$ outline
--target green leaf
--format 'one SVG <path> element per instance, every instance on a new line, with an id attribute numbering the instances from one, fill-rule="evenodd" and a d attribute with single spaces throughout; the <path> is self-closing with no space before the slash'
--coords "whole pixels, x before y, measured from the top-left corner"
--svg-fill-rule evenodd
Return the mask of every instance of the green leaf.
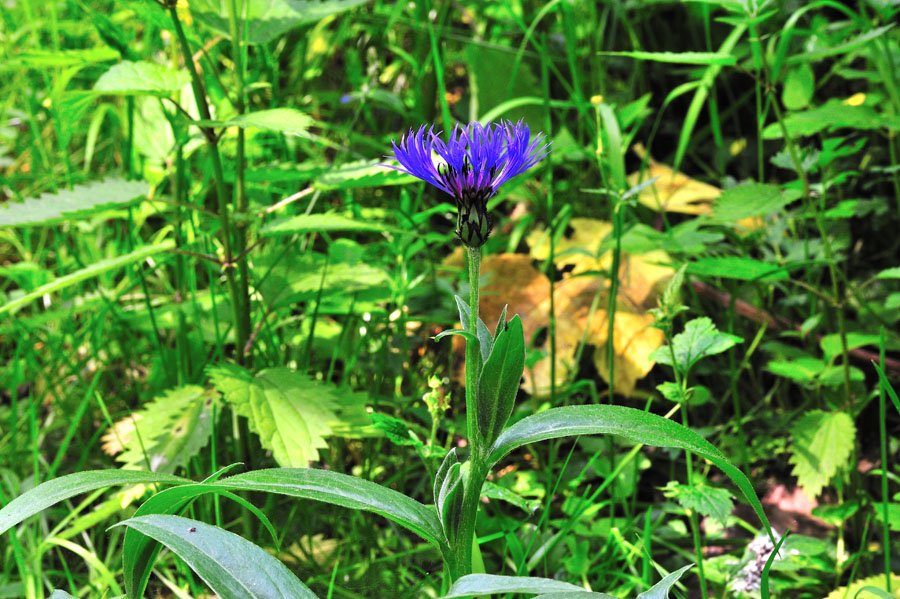
<path id="1" fill-rule="evenodd" d="M 261 235 L 266 236 L 315 232 L 326 232 L 343 231 L 362 232 L 367 231 L 380 232 L 394 230 L 386 225 L 376 221 L 355 219 L 332 213 L 325 214 L 306 214 L 289 217 L 265 226 L 261 231 Z"/>
<path id="2" fill-rule="evenodd" d="M 50 595 L 49 599 L 77 599 L 77 598 L 62 590 L 57 589 Z"/>
<path id="3" fill-rule="evenodd" d="M 124 61 L 112 67 L 98 79 L 94 86 L 93 90 L 101 94 L 170 96 L 190 83 L 190 78 L 187 72 L 174 70 L 169 67 L 145 61 L 134 62 Z"/>
<path id="4" fill-rule="evenodd" d="M 825 47 L 801 54 L 797 54 L 787 59 L 787 64 L 793 64 L 811 62 L 817 61 L 835 55 L 848 53 L 866 44 L 872 40 L 881 36 L 885 33 L 893 28 L 894 24 L 884 25 L 865 32 L 856 37 L 835 46 L 829 47 Z"/>
<path id="5" fill-rule="evenodd" d="M 692 564 L 683 567 L 667 575 L 658 583 L 646 591 L 638 595 L 637 599 L 668 599 L 671 587 L 677 582 L 686 571 L 693 567 Z"/>
<path id="6" fill-rule="evenodd" d="M 180 515 L 198 497 L 208 493 L 221 494 L 237 502 L 256 515 L 271 534 L 273 539 L 277 539 L 277 534 L 266 516 L 247 501 L 222 489 L 205 483 L 182 485 L 167 489 L 153 495 L 138 508 L 133 516 L 141 516 L 149 514 L 163 514 Z M 144 595 L 153 564 L 160 548 L 159 544 L 151 538 L 133 529 L 128 528 L 124 536 L 123 545 L 123 566 L 126 590 L 129 598 L 141 599 Z"/>
<path id="7" fill-rule="evenodd" d="M 367 480 L 331 471 L 301 468 L 280 468 L 259 470 L 228 477 L 213 484 L 226 489 L 266 492 L 319 501 L 352 509 L 372 512 L 385 517 L 410 530 L 434 545 L 441 546 L 443 535 L 442 528 L 434 509 L 396 491 Z"/>
<path id="8" fill-rule="evenodd" d="M 368 0 L 243 0 L 244 20 L 243 40 L 251 44 L 263 44 L 273 40 L 290 30 L 302 24 L 316 21 L 364 3 Z M 193 17 L 227 38 L 231 39 L 231 33 L 227 3 L 219 0 L 190 0 L 190 10 Z"/>
<path id="9" fill-rule="evenodd" d="M 0 68 L 0 72 L 23 67 L 40 69 L 74 67 L 83 66 L 116 60 L 120 58 L 119 52 L 111 48 L 102 46 L 94 48 L 58 50 L 31 50 L 17 53 L 5 58 Z"/>
<path id="10" fill-rule="evenodd" d="M 842 343 L 840 334 L 837 333 L 824 336 L 820 341 L 820 346 L 824 354 L 826 362 L 832 360 L 833 358 L 842 354 Z M 846 341 L 848 351 L 861 347 L 869 345 L 878 346 L 880 339 L 880 335 L 876 334 L 871 334 L 851 332 L 846 334 Z"/>
<path id="11" fill-rule="evenodd" d="M 519 508 L 531 516 L 540 506 L 540 502 L 527 499 L 507 488 L 486 480 L 481 491 L 482 497 L 504 501 L 514 506 Z"/>
<path id="12" fill-rule="evenodd" d="M 435 504 L 445 536 L 452 547 L 454 545 L 461 518 L 464 486 L 460 463 L 451 463 L 449 467 L 445 472 L 440 482 L 440 487 L 435 498 Z"/>
<path id="13" fill-rule="evenodd" d="M 718 331 L 710 318 L 702 317 L 690 321 L 685 324 L 684 331 L 676 335 L 672 340 L 672 351 L 667 344 L 657 349 L 651 354 L 651 359 L 655 360 L 660 363 L 672 366 L 672 352 L 674 353 L 676 365 L 680 373 L 687 373 L 694 364 L 702 358 L 722 353 L 743 340 L 739 337 Z"/>
<path id="14" fill-rule="evenodd" d="M 772 534 L 768 521 L 751 483 L 741 471 L 730 463 L 716 448 L 689 428 L 656 415 L 627 407 L 607 405 L 583 405 L 554 408 L 527 417 L 515 423 L 502 433 L 492 447 L 488 459 L 488 464 L 493 465 L 510 452 L 518 447 L 543 440 L 589 434 L 615 434 L 633 442 L 660 447 L 674 447 L 688 450 L 709 460 L 718 467 L 735 482 L 755 511 L 769 534 Z"/>
<path id="15" fill-rule="evenodd" d="M 198 386 L 185 386 L 164 393 L 122 421 L 125 426 L 118 425 L 103 438 L 109 442 L 122 443 L 122 453 L 117 459 L 125 469 L 142 470 L 172 474 L 179 468 L 186 468 L 189 459 L 196 455 L 208 443 L 212 429 L 213 403 L 218 395 Z"/>
<path id="16" fill-rule="evenodd" d="M 417 439 L 406 423 L 402 420 L 380 413 L 374 412 L 368 416 L 373 420 L 375 429 L 381 431 L 393 444 L 401 446 L 407 446 L 422 447 L 423 443 Z"/>
<path id="17" fill-rule="evenodd" d="M 0 314 L 17 310 L 23 306 L 47 294 L 56 292 L 108 272 L 120 269 L 133 263 L 142 261 L 150 257 L 171 250 L 175 245 L 175 241 L 165 241 L 161 243 L 142 247 L 129 253 L 112 258 L 103 260 L 43 285 L 19 297 L 12 300 L 0 307 Z"/>
<path id="18" fill-rule="evenodd" d="M 877 518 L 880 522 L 884 522 L 885 518 L 885 512 L 887 512 L 887 521 L 886 523 L 891 531 L 900 532 L 900 503 L 894 502 L 882 502 L 880 503 L 874 503 L 873 508 Z"/>
<path id="19" fill-rule="evenodd" d="M 59 477 L 45 482 L 13 499 L 0 510 L 0 535 L 15 525 L 53 505 L 77 495 L 111 486 L 159 483 L 177 484 L 193 482 L 187 479 L 159 473 L 117 470 L 97 470 L 76 473 Z"/>
<path id="20" fill-rule="evenodd" d="M 809 64 L 804 63 L 791 68 L 786 77 L 782 94 L 782 101 L 786 108 L 790 110 L 797 110 L 805 108 L 809 103 L 812 98 L 815 87 L 815 78 L 813 70 Z"/>
<path id="21" fill-rule="evenodd" d="M 713 210 L 713 218 L 721 222 L 734 223 L 747 218 L 767 215 L 781 210 L 788 204 L 797 199 L 796 194 L 781 191 L 777 186 L 757 183 L 749 183 L 726 189 L 715 203 Z"/>
<path id="22" fill-rule="evenodd" d="M 117 525 L 127 526 L 153 538 L 167 547 L 188 564 L 221 599 L 269 599 L 273 598 L 308 599 L 318 598 L 304 585 L 279 561 L 261 548 L 237 535 L 198 521 L 172 515 L 145 515 L 126 520 Z"/>
<path id="23" fill-rule="evenodd" d="M 0 227 L 9 227 L 47 225 L 56 224 L 86 217 L 109 209 L 126 207 L 143 198 L 148 193 L 148 183 L 110 178 L 100 181 L 76 186 L 71 190 L 65 189 L 55 193 L 44 194 L 37 198 L 30 198 L 22 202 L 8 202 L 0 210 Z"/>
<path id="24" fill-rule="evenodd" d="M 856 436 L 856 430 L 852 418 L 844 412 L 827 412 L 819 410 L 813 410 L 805 414 L 796 421 L 792 428 L 793 447 L 789 461 L 794 467 L 791 473 L 798 478 L 798 483 L 811 498 L 816 498 L 840 468 L 848 465 Z"/>
<path id="25" fill-rule="evenodd" d="M 563 592 L 570 592 L 587 593 L 584 589 L 572 584 L 551 579 L 519 576 L 505 576 L 482 574 L 469 574 L 458 579 L 451 587 L 443 599 L 452 599 L 485 595 L 510 593 L 541 594 Z"/>
<path id="26" fill-rule="evenodd" d="M 283 133 L 289 135 L 302 135 L 314 122 L 312 118 L 296 109 L 283 107 L 247 113 L 222 121 L 216 120 L 204 120 L 190 121 L 194 125 L 210 127 L 233 127 L 261 129 Z"/>
<path id="27" fill-rule="evenodd" d="M 891 122 L 882 117 L 871 107 L 863 105 L 855 106 L 848 105 L 837 99 L 831 99 L 821 106 L 801 112 L 792 113 L 785 118 L 784 124 L 791 137 L 811 136 L 826 130 L 831 131 L 836 129 L 845 128 L 864 130 L 891 129 Z M 767 140 L 781 139 L 783 135 L 781 127 L 777 122 L 766 126 L 763 131 L 763 138 Z"/>
<path id="28" fill-rule="evenodd" d="M 732 66 L 736 64 L 737 58 L 731 54 L 725 53 L 699 52 L 658 52 L 636 51 L 602 51 L 597 54 L 608 56 L 618 56 L 664 63 L 699 65 L 717 65 Z"/>
<path id="29" fill-rule="evenodd" d="M 229 365 L 223 365 L 209 370 L 209 375 L 214 385 L 234 408 L 238 414 L 248 419 L 250 428 L 259 436 L 263 447 L 273 452 L 273 458 L 282 466 L 306 467 L 310 462 L 319 460 L 318 449 L 326 448 L 325 438 L 333 433 L 330 423 L 338 420 L 334 398 L 326 386 L 312 380 L 304 374 L 282 367 L 262 370 L 255 376 L 240 367 Z"/>
<path id="30" fill-rule="evenodd" d="M 782 267 L 743 256 L 717 256 L 713 257 L 705 257 L 693 262 L 688 263 L 687 272 L 701 276 L 726 278 L 749 281 L 766 281 L 783 280 L 788 278 L 788 272 Z"/>
<path id="31" fill-rule="evenodd" d="M 394 185 L 402 185 L 412 183 L 418 180 L 411 175 L 386 167 L 378 159 L 369 161 L 357 161 L 344 164 L 334 168 L 316 178 L 312 186 L 317 190 L 328 191 L 342 189 L 351 189 L 367 187 L 378 187 Z"/>
<path id="32" fill-rule="evenodd" d="M 877 279 L 900 279 L 900 266 L 885 269 L 879 272 L 875 277 Z"/>
<path id="33" fill-rule="evenodd" d="M 715 518 L 725 526 L 727 519 L 734 507 L 731 493 L 724 489 L 715 488 L 701 483 L 690 485 L 677 484 L 673 480 L 663 490 L 666 497 L 673 498 L 685 509 L 692 510 L 704 516 Z"/>
<path id="34" fill-rule="evenodd" d="M 563 592 L 544 594 L 534 597 L 534 599 L 617 599 L 619 598 L 603 593 L 583 591 Z"/>
<path id="35" fill-rule="evenodd" d="M 883 369 L 878 364 L 873 362 L 873 364 L 878 374 L 881 387 L 886 391 L 894 406 L 898 414 L 900 414 L 900 399 L 893 387 L 890 383 Z"/>
<path id="36" fill-rule="evenodd" d="M 516 315 L 498 336 L 489 356 L 484 363 L 480 376 L 476 408 L 476 421 L 480 435 L 485 444 L 491 444 L 503 430 L 512 413 L 524 369 L 525 357 L 525 342 L 521 319 Z M 487 332 L 487 342 L 490 342 L 490 334 Z"/>

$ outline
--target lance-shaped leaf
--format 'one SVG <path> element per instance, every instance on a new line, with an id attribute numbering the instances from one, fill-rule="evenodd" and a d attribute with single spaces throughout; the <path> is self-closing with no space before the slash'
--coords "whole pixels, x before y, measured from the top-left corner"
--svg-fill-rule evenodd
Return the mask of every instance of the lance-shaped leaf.
<path id="1" fill-rule="evenodd" d="M 29 198 L 22 202 L 6 202 L 0 209 L 0 227 L 41 226 L 61 223 L 87 217 L 105 210 L 127 207 L 143 198 L 147 193 L 149 187 L 147 183 L 136 181 L 127 181 L 114 177 L 103 180 L 75 186 L 71 189 L 63 189 L 55 193 L 47 193 L 35 198 Z"/>
<path id="2" fill-rule="evenodd" d="M 490 355 L 484 364 L 478 389 L 476 418 L 479 431 L 485 443 L 490 444 L 497 438 L 511 415 L 524 369 L 525 355 L 525 343 L 521 319 L 516 315 L 497 337 Z"/>
<path id="3" fill-rule="evenodd" d="M 189 483 L 193 481 L 179 477 L 165 474 L 137 471 L 107 470 L 81 472 L 63 476 L 45 482 L 15 498 L 0 510 L 0 535 L 13 526 L 51 506 L 80 494 L 111 486 L 153 483 L 165 483 L 170 484 Z"/>
<path id="4" fill-rule="evenodd" d="M 762 507 L 751 483 L 741 471 L 730 463 L 724 455 L 711 444 L 689 428 L 656 415 L 636 409 L 619 406 L 601 405 L 582 405 L 553 408 L 525 418 L 514 424 L 502 433 L 493 444 L 488 460 L 491 466 L 514 449 L 537 441 L 588 434 L 614 434 L 634 442 L 654 446 L 679 448 L 690 451 L 709 460 L 729 476 L 741 490 L 771 537 L 772 532 Z"/>
<path id="5" fill-rule="evenodd" d="M 449 542 L 453 545 L 458 530 L 462 507 L 464 486 L 460 463 L 454 463 L 449 468 L 441 483 L 441 487 L 436 498 L 439 514 L 445 535 Z"/>
<path id="6" fill-rule="evenodd" d="M 668 599 L 671 587 L 680 579 L 683 574 L 693 566 L 693 564 L 689 564 L 667 575 L 655 585 L 646 591 L 638 595 L 638 599 Z"/>
<path id="7" fill-rule="evenodd" d="M 514 593 L 535 594 L 544 594 L 558 592 L 584 593 L 588 596 L 584 589 L 570 583 L 544 578 L 479 574 L 471 574 L 462 577 L 455 582 L 443 599 L 454 599 L 482 595 Z"/>
<path id="8" fill-rule="evenodd" d="M 162 543 L 188 564 L 221 599 L 318 599 L 287 567 L 260 547 L 235 534 L 201 522 L 174 515 L 145 515 L 129 519 L 119 524 L 130 527 Z"/>
<path id="9" fill-rule="evenodd" d="M 242 490 L 268 492 L 318 501 L 349 508 L 372 512 L 385 517 L 410 530 L 432 544 L 441 547 L 443 535 L 441 525 L 434 510 L 403 494 L 370 481 L 332 471 L 296 468 L 258 470 L 229 477 L 215 483 L 216 486 L 232 490 Z"/>

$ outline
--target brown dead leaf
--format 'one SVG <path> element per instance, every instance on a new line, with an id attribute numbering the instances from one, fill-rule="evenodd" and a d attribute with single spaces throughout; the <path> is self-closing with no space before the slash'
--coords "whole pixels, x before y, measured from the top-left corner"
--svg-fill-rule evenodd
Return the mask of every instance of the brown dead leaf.
<path id="1" fill-rule="evenodd" d="M 101 437 L 102 443 L 102 449 L 107 455 L 114 456 L 124 451 L 123 444 L 129 441 L 136 428 L 136 422 L 141 419 L 141 414 L 134 414 L 126 417 L 118 421 Z"/>

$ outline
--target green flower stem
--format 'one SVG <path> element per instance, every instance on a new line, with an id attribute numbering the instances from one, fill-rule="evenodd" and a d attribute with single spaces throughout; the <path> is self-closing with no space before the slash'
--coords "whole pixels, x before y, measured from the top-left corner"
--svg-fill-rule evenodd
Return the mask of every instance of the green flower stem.
<path id="1" fill-rule="evenodd" d="M 235 349 L 238 362 L 243 363 L 243 349 L 249 336 L 250 329 L 249 308 L 249 299 L 245 286 L 243 295 L 234 267 L 234 256 L 231 237 L 233 233 L 230 219 L 227 192 L 221 156 L 218 146 L 218 137 L 209 133 L 206 137 L 213 167 L 219 219 L 222 225 L 222 240 L 225 256 L 224 270 L 232 303 L 237 344 Z M 202 119 L 211 121 L 211 114 L 202 80 L 194 64 L 189 44 L 177 12 L 174 2 L 168 8 L 186 67 L 191 77 L 192 86 L 198 111 Z"/>
<path id="2" fill-rule="evenodd" d="M 475 421 L 479 378 L 482 363 L 480 349 L 477 344 L 467 340 L 466 347 L 466 385 L 465 390 L 466 404 L 468 441 L 472 457 L 480 456 L 482 441 Z M 467 330 L 477 338 L 477 326 L 479 315 L 479 290 L 481 255 L 481 247 L 466 246 L 468 260 L 469 292 L 469 304 L 470 318 L 468 323 L 461 323 Z"/>

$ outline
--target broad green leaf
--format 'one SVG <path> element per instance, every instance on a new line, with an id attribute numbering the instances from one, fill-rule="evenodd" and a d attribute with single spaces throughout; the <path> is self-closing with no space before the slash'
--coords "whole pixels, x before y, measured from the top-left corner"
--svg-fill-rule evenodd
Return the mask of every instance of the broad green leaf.
<path id="1" fill-rule="evenodd" d="M 704 516 L 713 517 L 724 525 L 734 506 L 731 493 L 724 489 L 715 488 L 701 483 L 695 483 L 691 485 L 684 485 L 670 482 L 663 490 L 666 497 L 674 498 L 682 507 L 696 512 Z"/>
<path id="2" fill-rule="evenodd" d="M 863 105 L 855 106 L 846 104 L 837 99 L 831 99 L 821 106 L 801 112 L 792 113 L 785 118 L 784 124 L 788 132 L 792 137 L 811 136 L 826 130 L 830 131 L 843 128 L 866 130 L 886 129 L 891 127 L 891 122 L 886 120 L 871 107 Z M 768 140 L 781 139 L 783 134 L 780 126 L 777 122 L 766 126 L 763 131 L 763 138 Z"/>
<path id="3" fill-rule="evenodd" d="M 604 593 L 592 592 L 583 590 L 581 591 L 561 592 L 544 594 L 534 597 L 534 599 L 618 599 L 618 598 Z"/>
<path id="4" fill-rule="evenodd" d="M 434 509 L 396 491 L 367 480 L 331 471 L 301 468 L 279 468 L 258 470 L 229 477 L 215 483 L 215 485 L 230 490 L 260 491 L 319 501 L 352 509 L 372 512 L 381 515 L 412 531 L 436 546 L 442 545 L 443 532 Z"/>
<path id="5" fill-rule="evenodd" d="M 875 277 L 877 279 L 900 279 L 900 266 L 885 269 L 879 272 Z"/>
<path id="6" fill-rule="evenodd" d="M 264 236 L 321 232 L 349 231 L 356 232 L 364 232 L 368 231 L 379 232 L 392 230 L 392 228 L 376 221 L 356 219 L 332 213 L 324 214 L 304 214 L 286 218 L 265 226 L 260 233 Z"/>
<path id="7" fill-rule="evenodd" d="M 735 482 L 755 511 L 769 534 L 772 534 L 768 521 L 751 483 L 743 473 L 729 462 L 721 452 L 691 429 L 656 415 L 632 408 L 608 405 L 582 405 L 553 408 L 522 419 L 505 430 L 491 448 L 488 463 L 492 465 L 516 448 L 535 442 L 557 438 L 590 434 L 615 434 L 633 442 L 660 447 L 675 447 L 690 451 L 711 461 Z"/>
<path id="8" fill-rule="evenodd" d="M 106 94 L 127 95 L 145 95 L 168 96 L 179 91 L 191 82 L 187 72 L 174 70 L 169 67 L 145 61 L 134 62 L 124 61 L 112 67 L 98 79 L 93 88 L 95 92 Z"/>
<path id="9" fill-rule="evenodd" d="M 777 265 L 770 264 L 744 256 L 712 256 L 701 258 L 693 262 L 688 263 L 687 272 L 700 276 L 725 278 L 749 281 L 770 281 L 788 279 L 787 270 Z"/>
<path id="10" fill-rule="evenodd" d="M 885 512 L 887 512 L 887 524 L 890 530 L 896 532 L 900 532 L 900 503 L 896 502 L 882 502 L 880 503 L 874 503 L 873 507 L 876 517 L 880 522 L 884 522 L 885 518 Z"/>
<path id="11" fill-rule="evenodd" d="M 13 499 L 0 510 L 0 534 L 31 516 L 36 514 L 60 502 L 80 494 L 111 486 L 160 483 L 171 484 L 190 483 L 190 480 L 166 474 L 148 472 L 115 470 L 95 470 L 75 473 L 59 477 L 45 482 Z"/>
<path id="12" fill-rule="evenodd" d="M 108 272 L 120 269 L 133 263 L 142 261 L 152 256 L 166 252 L 175 246 L 175 241 L 165 241 L 161 243 L 142 247 L 129 253 L 101 261 L 50 282 L 30 291 L 0 307 L 0 314 L 17 310 L 23 306 L 47 294 L 53 293 Z"/>
<path id="13" fill-rule="evenodd" d="M 490 481 L 485 481 L 482 490 L 482 497 L 503 501 L 521 509 L 529 515 L 534 513 L 540 506 L 540 502 L 527 499 L 511 490 Z"/>
<path id="14" fill-rule="evenodd" d="M 842 586 L 835 589 L 826 596 L 825 599 L 846 599 L 851 598 L 856 599 L 858 593 L 867 587 L 873 587 L 887 591 L 888 583 L 886 575 L 883 573 L 856 580 L 848 586 Z M 900 598 L 900 575 L 891 572 L 890 577 L 891 587 L 894 598 Z M 859 599 L 868 599 L 869 595 L 861 594 Z"/>
<path id="15" fill-rule="evenodd" d="M 243 24 L 243 40 L 251 44 L 263 44 L 275 39 L 284 33 L 302 24 L 317 21 L 329 16 L 362 4 L 368 0 L 243 0 L 245 18 Z M 190 0 L 190 13 L 198 20 L 227 38 L 231 39 L 228 5 L 229 0 Z"/>
<path id="16" fill-rule="evenodd" d="M 453 546 L 460 523 L 464 489 L 461 463 L 452 463 L 442 478 L 440 488 L 435 498 L 435 504 L 445 536 L 452 547 Z"/>
<path id="17" fill-rule="evenodd" d="M 151 514 L 163 514 L 180 515 L 197 497 L 210 493 L 221 494 L 237 502 L 256 515 L 265 526 L 275 540 L 279 537 L 267 517 L 254 506 L 243 499 L 221 488 L 208 484 L 201 483 L 176 486 L 159 492 L 152 496 L 139 507 L 133 516 L 141 516 Z M 136 530 L 128 528 L 124 536 L 123 545 L 123 565 L 126 591 L 130 598 L 139 599 L 143 597 L 152 567 L 160 548 L 157 542 Z"/>
<path id="18" fill-rule="evenodd" d="M 829 361 L 835 357 L 842 355 L 842 345 L 840 333 L 825 335 L 820 341 L 820 346 L 824 354 L 825 360 Z M 880 335 L 876 334 L 872 334 L 849 332 L 846 336 L 847 347 L 848 351 L 861 347 L 869 345 L 878 346 L 880 339 Z"/>
<path id="19" fill-rule="evenodd" d="M 214 127 L 229 127 L 252 128 L 273 131 L 291 135 L 299 135 L 305 132 L 313 123 L 313 119 L 304 113 L 292 108 L 276 108 L 247 113 L 222 121 L 215 120 L 211 121 L 201 120 L 190 122 L 196 125 Z"/>
<path id="20" fill-rule="evenodd" d="M 340 189 L 349 189 L 365 187 L 377 187 L 408 184 L 417 181 L 415 177 L 387 167 L 378 160 L 358 161 L 343 164 L 332 169 L 316 178 L 313 184 L 314 188 L 323 191 L 328 191 Z"/>
<path id="21" fill-rule="evenodd" d="M 519 576 L 505 576 L 482 574 L 471 574 L 459 578 L 451 587 L 443 599 L 452 599 L 485 595 L 513 593 L 534 594 L 542 594 L 558 592 L 572 592 L 587 593 L 584 589 L 572 584 L 551 579 Z"/>
<path id="22" fill-rule="evenodd" d="M 721 353 L 743 340 L 739 337 L 718 331 L 711 319 L 707 317 L 702 317 L 690 321 L 685 324 L 684 330 L 672 338 L 672 351 L 668 345 L 664 345 L 653 352 L 650 357 L 660 363 L 672 366 L 672 353 L 674 353 L 675 362 L 680 373 L 687 373 L 696 362 L 705 357 Z"/>
<path id="23" fill-rule="evenodd" d="M 597 54 L 608 56 L 618 56 L 663 63 L 699 65 L 719 65 L 732 66 L 736 64 L 737 58 L 731 54 L 725 53 L 701 52 L 659 52 L 637 51 L 602 51 Z"/>
<path id="24" fill-rule="evenodd" d="M 167 547 L 188 564 L 221 599 L 318 599 L 315 595 L 304 585 L 279 561 L 261 548 L 237 535 L 201 522 L 174 515 L 143 515 L 119 523 L 153 538 Z"/>
<path id="25" fill-rule="evenodd" d="M 512 412 L 524 369 L 525 357 L 525 343 L 521 319 L 516 315 L 498 336 L 489 356 L 483 365 L 477 390 L 476 419 L 479 432 L 484 443 L 489 445 L 497 438 L 505 426 Z M 485 342 L 490 343 L 491 335 L 488 331 Z"/>
<path id="26" fill-rule="evenodd" d="M 658 583 L 646 591 L 638 595 L 637 599 L 668 599 L 670 589 L 681 577 L 689 569 L 694 566 L 692 564 L 683 567 L 667 575 Z"/>
<path id="27" fill-rule="evenodd" d="M 794 194 L 783 192 L 777 187 L 773 185 L 754 183 L 749 183 L 724 190 L 714 206 L 713 211 L 713 219 L 722 222 L 734 223 L 750 217 L 767 215 L 782 210 L 784 206 L 798 198 Z"/>
<path id="28" fill-rule="evenodd" d="M 77 598 L 62 590 L 57 589 L 50 595 L 49 599 L 77 599 Z"/>
<path id="29" fill-rule="evenodd" d="M 140 181 L 127 181 L 115 178 L 110 178 L 100 181 L 76 186 L 72 189 L 63 189 L 56 193 L 47 193 L 35 198 L 30 198 L 22 202 L 7 202 L 0 210 L 0 227 L 40 226 L 62 223 L 89 216 L 109 209 L 126 207 L 143 198 L 148 193 L 148 184 Z"/>
<path id="30" fill-rule="evenodd" d="M 856 439 L 856 430 L 852 418 L 844 412 L 827 412 L 819 410 L 813 410 L 805 414 L 796 421 L 792 428 L 792 436 L 793 444 L 789 461 L 793 466 L 792 474 L 797 477 L 799 486 L 811 497 L 816 498 L 840 468 L 847 465 Z"/>
<path id="31" fill-rule="evenodd" d="M 172 474 L 179 468 L 185 468 L 189 459 L 196 455 L 208 443 L 212 429 L 213 404 L 218 394 L 209 392 L 201 387 L 192 385 L 169 390 L 121 421 L 104 436 L 105 448 L 110 453 L 122 452 L 117 458 L 124 469 L 143 470 Z M 116 451 L 109 451 L 110 446 Z"/>
<path id="32" fill-rule="evenodd" d="M 825 361 L 810 357 L 800 357 L 795 359 L 774 360 L 767 363 L 766 369 L 774 374 L 788 378 L 800 382 L 811 382 L 821 375 L 826 367 Z"/>
<path id="33" fill-rule="evenodd" d="M 782 94 L 782 102 L 788 110 L 799 110 L 805 108 L 809 103 L 812 98 L 815 87 L 815 78 L 814 73 L 809 64 L 803 63 L 789 70 L 785 79 Z"/>
<path id="34" fill-rule="evenodd" d="M 312 380 L 304 374 L 282 367 L 266 369 L 254 376 L 249 372 L 234 365 L 223 365 L 210 370 L 209 375 L 215 387 L 222 393 L 225 400 L 232 405 L 238 414 L 248 419 L 250 429 L 257 434 L 263 447 L 272 451 L 276 462 L 283 466 L 304 467 L 319 459 L 318 450 L 326 447 L 325 438 L 333 433 L 330 423 L 338 420 L 334 398 L 325 386 Z"/>

